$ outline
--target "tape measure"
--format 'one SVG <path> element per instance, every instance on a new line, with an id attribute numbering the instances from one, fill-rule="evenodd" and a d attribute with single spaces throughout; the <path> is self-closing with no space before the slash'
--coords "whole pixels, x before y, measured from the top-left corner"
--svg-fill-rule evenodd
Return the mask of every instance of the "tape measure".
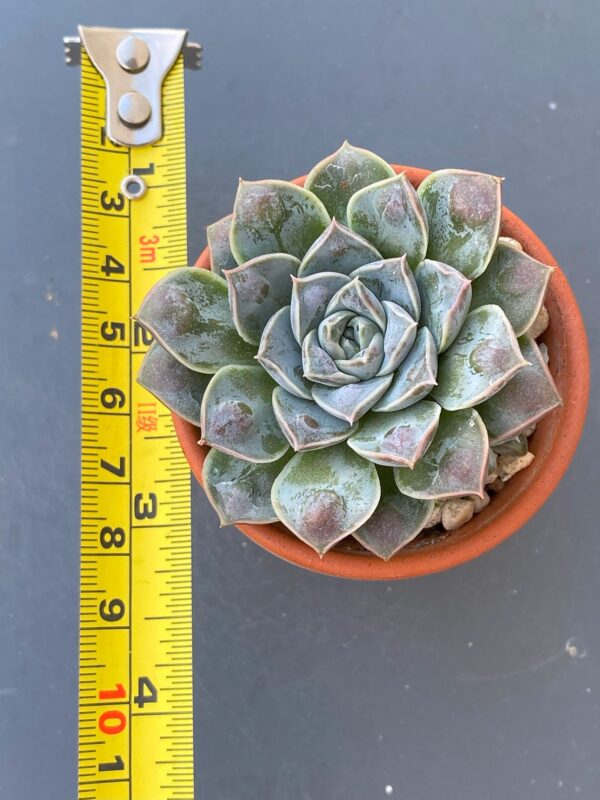
<path id="1" fill-rule="evenodd" d="M 82 378 L 81 557 L 78 797 L 82 800 L 192 800 L 194 796 L 190 475 L 174 431 L 170 412 L 136 382 L 136 375 L 151 338 L 131 317 L 149 288 L 171 268 L 187 264 L 184 96 L 184 56 L 197 58 L 200 47 L 185 44 L 185 32 L 80 28 L 81 39 L 66 39 L 67 62 L 81 64 L 82 280 Z"/>

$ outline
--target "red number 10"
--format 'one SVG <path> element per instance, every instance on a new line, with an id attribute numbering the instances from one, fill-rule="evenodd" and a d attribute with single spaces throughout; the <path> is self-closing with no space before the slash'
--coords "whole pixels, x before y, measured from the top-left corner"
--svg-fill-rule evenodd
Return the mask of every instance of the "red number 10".
<path id="1" fill-rule="evenodd" d="M 108 735 L 113 735 L 122 732 L 126 725 L 126 716 L 122 711 L 115 709 L 110 709 L 102 713 L 98 720 L 98 727 L 101 732 Z M 117 683 L 114 689 L 99 690 L 99 699 L 104 700 L 124 699 L 127 695 L 124 687 L 121 683 Z M 114 762 L 98 763 L 99 772 L 119 770 L 124 769 L 124 762 L 120 755 L 116 755 Z"/>

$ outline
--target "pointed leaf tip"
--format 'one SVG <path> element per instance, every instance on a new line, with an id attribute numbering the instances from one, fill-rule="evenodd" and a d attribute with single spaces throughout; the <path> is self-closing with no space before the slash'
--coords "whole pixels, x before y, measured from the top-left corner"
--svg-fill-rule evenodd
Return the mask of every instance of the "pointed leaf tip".
<path id="1" fill-rule="evenodd" d="M 400 493 L 392 480 L 386 479 L 380 472 L 380 480 L 382 487 L 381 499 L 376 510 L 366 523 L 353 533 L 353 537 L 368 550 L 387 562 L 398 552 L 416 538 L 424 527 L 430 517 L 434 507 L 434 501 L 414 499 Z"/>
<path id="2" fill-rule="evenodd" d="M 457 270 L 445 264 L 426 258 L 415 270 L 415 277 L 421 300 L 421 324 L 427 327 L 434 337 L 438 353 L 444 352 L 452 343 L 460 331 L 469 310 L 472 294 L 471 282 Z"/>
<path id="3" fill-rule="evenodd" d="M 395 373 L 392 382 L 386 392 L 373 408 L 373 412 L 386 412 L 397 411 L 411 406 L 427 396 L 436 385 L 437 363 L 437 353 L 433 336 L 427 328 L 419 328 L 412 349 Z"/>
<path id="4" fill-rule="evenodd" d="M 198 372 L 215 373 L 220 367 L 229 364 L 253 365 L 254 348 L 239 337 L 231 317 L 226 281 L 215 273 L 202 269 L 185 267 L 173 270 L 155 284 L 145 297 L 136 316 L 142 325 L 149 330 L 158 342 L 185 366 Z"/>
<path id="5" fill-rule="evenodd" d="M 207 227 L 207 240 L 210 256 L 210 260 L 211 270 L 218 275 L 223 276 L 223 270 L 232 268 L 238 265 L 231 251 L 229 240 L 232 219 L 232 215 L 229 215 L 208 226 Z"/>
<path id="6" fill-rule="evenodd" d="M 297 274 L 300 263 L 298 259 L 293 256 L 282 253 L 275 253 L 257 257 L 233 269 L 225 270 L 225 276 L 228 286 L 230 307 L 234 323 L 239 334 L 247 342 L 257 345 L 260 341 L 265 326 L 274 313 L 283 307 L 289 305 L 293 285 L 290 276 Z"/>
<path id="7" fill-rule="evenodd" d="M 361 458 L 343 443 L 323 449 L 294 455 L 273 483 L 272 502 L 279 519 L 302 540 L 322 556 L 338 542 L 365 523 L 377 507 L 381 492 L 379 480 L 375 466 Z"/>
<path id="8" fill-rule="evenodd" d="M 353 424 L 368 412 L 385 393 L 394 377 L 390 374 L 334 388 L 330 388 L 316 383 L 312 389 L 313 398 L 318 405 L 330 414 Z"/>
<path id="9" fill-rule="evenodd" d="M 432 173 L 424 179 L 417 191 L 429 222 L 429 240 L 427 254 L 428 258 L 448 264 L 461 272 L 469 279 L 475 279 L 484 272 L 492 256 L 499 234 L 501 218 L 501 181 L 494 176 L 462 170 L 448 169 Z"/>
<path id="10" fill-rule="evenodd" d="M 203 395 L 210 380 L 211 376 L 188 369 L 161 346 L 158 342 L 154 342 L 145 355 L 137 376 L 137 382 L 149 391 L 177 415 L 195 425 L 200 425 L 200 407 Z"/>
<path id="11" fill-rule="evenodd" d="M 396 258 L 384 259 L 359 267 L 351 273 L 350 279 L 359 278 L 362 284 L 368 288 L 379 300 L 391 301 L 406 311 L 415 321 L 419 321 L 421 310 L 421 303 L 418 289 L 413 273 L 408 265 L 405 255 Z"/>
<path id="12" fill-rule="evenodd" d="M 305 277 L 324 272 L 333 272 L 347 275 L 361 265 L 380 259 L 382 255 L 369 242 L 343 225 L 333 218 L 328 227 L 312 245 L 302 260 L 298 273 L 298 277 Z"/>
<path id="13" fill-rule="evenodd" d="M 337 273 L 327 272 L 305 278 L 297 278 L 293 280 L 290 315 L 292 329 L 297 342 L 301 345 L 308 332 L 317 328 L 323 319 L 330 300 L 340 288 L 349 283 L 349 277 Z"/>
<path id="14" fill-rule="evenodd" d="M 404 173 L 400 173 L 359 190 L 349 199 L 347 215 L 350 228 L 375 245 L 386 259 L 406 255 L 410 266 L 414 269 L 424 258 L 427 250 L 428 234 L 428 224 L 426 216 L 417 193 Z"/>
<path id="15" fill-rule="evenodd" d="M 311 400 L 301 399 L 290 394 L 278 386 L 273 393 L 273 407 L 278 423 L 293 449 L 297 452 L 313 450 L 331 446 L 345 440 L 352 434 L 356 427 L 327 413 Z"/>
<path id="16" fill-rule="evenodd" d="M 417 499 L 441 499 L 472 494 L 483 497 L 485 478 L 487 474 L 489 445 L 487 433 L 481 417 L 474 408 L 455 412 L 442 412 L 440 416 L 437 431 L 432 442 L 424 455 L 412 469 L 404 468 L 395 468 L 394 474 L 397 485 L 402 493 Z"/>
<path id="17" fill-rule="evenodd" d="M 535 320 L 542 306 L 549 281 L 554 268 L 540 263 L 513 245 L 505 242 L 499 242 L 489 265 L 484 274 L 474 282 L 472 308 L 488 304 L 495 304 L 501 307 L 518 337 L 528 330 Z"/>
<path id="18" fill-rule="evenodd" d="M 205 460 L 202 473 L 202 480 L 207 497 L 219 516 L 221 527 L 231 524 L 246 523 L 255 523 L 262 524 L 276 522 L 278 518 L 271 503 L 271 489 L 274 481 L 291 456 L 291 452 L 287 453 L 279 460 L 265 464 L 250 463 L 212 448 Z"/>
<path id="19" fill-rule="evenodd" d="M 515 335 L 505 314 L 497 305 L 486 305 L 475 309 L 468 314 L 459 335 L 452 345 L 439 357 L 437 378 L 438 384 L 431 393 L 444 409 L 454 411 L 471 407 L 482 402 L 501 390 L 517 371 L 528 365 L 521 353 Z"/>
<path id="20" fill-rule="evenodd" d="M 330 222 L 329 215 L 320 200 L 306 189 L 286 181 L 275 180 L 240 182 L 235 200 L 230 238 L 231 251 L 239 264 L 261 255 L 272 253 L 286 253 L 301 259 Z"/>
<path id="21" fill-rule="evenodd" d="M 424 400 L 403 410 L 382 414 L 369 415 L 361 422 L 359 430 L 349 438 L 348 443 L 358 454 L 370 461 L 383 466 L 400 466 L 412 469 L 427 450 L 436 432 L 441 411 L 440 406 L 435 402 Z"/>
<path id="22" fill-rule="evenodd" d="M 201 425 L 203 438 L 207 444 L 225 453 L 256 463 L 266 463 L 278 460 L 288 450 L 288 443 L 280 429 L 272 408 L 272 394 L 274 383 L 261 366 L 229 366 L 221 369 L 211 380 L 204 394 L 201 410 Z"/>
<path id="23" fill-rule="evenodd" d="M 290 307 L 286 306 L 272 316 L 266 325 L 262 335 L 259 350 L 256 358 L 263 367 L 279 385 L 296 396 L 307 399 L 311 399 L 310 385 L 303 376 L 302 353 L 301 349 L 294 337 L 290 321 Z"/>
<path id="24" fill-rule="evenodd" d="M 536 342 L 526 334 L 518 339 L 522 354 L 529 364 L 518 372 L 514 376 L 499 392 L 477 407 L 489 432 L 491 444 L 496 445 L 516 437 L 527 430 L 544 416 L 562 404 L 561 398 L 546 364 L 543 354 Z"/>
<path id="25" fill-rule="evenodd" d="M 304 186 L 320 198 L 330 214 L 346 225 L 346 213 L 349 200 L 356 191 L 380 180 L 394 176 L 394 171 L 383 159 L 369 151 L 352 146 L 346 141 L 336 152 L 319 162 L 309 173 Z"/>

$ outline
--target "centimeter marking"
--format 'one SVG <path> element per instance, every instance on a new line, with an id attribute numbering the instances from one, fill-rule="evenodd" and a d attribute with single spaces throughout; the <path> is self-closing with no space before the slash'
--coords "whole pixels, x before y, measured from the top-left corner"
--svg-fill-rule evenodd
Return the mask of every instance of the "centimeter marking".
<path id="1" fill-rule="evenodd" d="M 183 60 L 181 55 L 163 83 L 164 138 L 152 145 L 135 148 L 116 146 L 105 136 L 105 85 L 84 51 L 82 55 L 82 358 L 81 561 L 79 731 L 79 799 L 88 800 L 194 800 L 193 731 L 190 478 L 188 467 L 179 447 L 169 412 L 134 380 L 151 338 L 131 317 L 162 271 L 187 264 L 185 142 Z M 129 201 L 120 191 L 121 180 L 130 174 L 142 175 L 149 188 L 144 197 Z"/>

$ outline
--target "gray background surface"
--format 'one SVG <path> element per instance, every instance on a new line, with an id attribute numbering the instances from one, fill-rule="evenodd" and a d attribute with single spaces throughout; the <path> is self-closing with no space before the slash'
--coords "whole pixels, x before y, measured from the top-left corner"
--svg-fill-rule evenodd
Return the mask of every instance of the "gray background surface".
<path id="1" fill-rule="evenodd" d="M 187 76 L 190 255 L 204 247 L 204 226 L 230 210 L 238 178 L 291 177 L 304 172 L 347 138 L 392 160 L 428 167 L 463 166 L 507 176 L 504 200 L 540 234 L 562 264 L 583 308 L 593 353 L 597 357 L 600 279 L 598 269 L 600 142 L 599 57 L 600 7 L 595 0 L 507 0 L 501 4 L 474 0 L 199 0 L 118 2 L 2 0 L 0 39 L 0 239 L 2 284 L 0 294 L 0 797 L 59 800 L 75 797 L 78 610 L 79 385 L 79 75 L 62 66 L 60 35 L 75 32 L 75 23 L 186 27 L 205 45 L 205 69 Z M 303 572 L 261 551 L 233 528 L 221 529 L 200 490 L 194 489 L 194 577 L 197 796 L 205 800 L 374 800 L 391 796 L 409 800 L 553 800 L 600 797 L 600 664 L 598 502 L 598 403 L 593 401 L 582 445 L 558 491 L 526 528 L 495 551 L 450 573 L 392 585 L 343 582 Z"/>

